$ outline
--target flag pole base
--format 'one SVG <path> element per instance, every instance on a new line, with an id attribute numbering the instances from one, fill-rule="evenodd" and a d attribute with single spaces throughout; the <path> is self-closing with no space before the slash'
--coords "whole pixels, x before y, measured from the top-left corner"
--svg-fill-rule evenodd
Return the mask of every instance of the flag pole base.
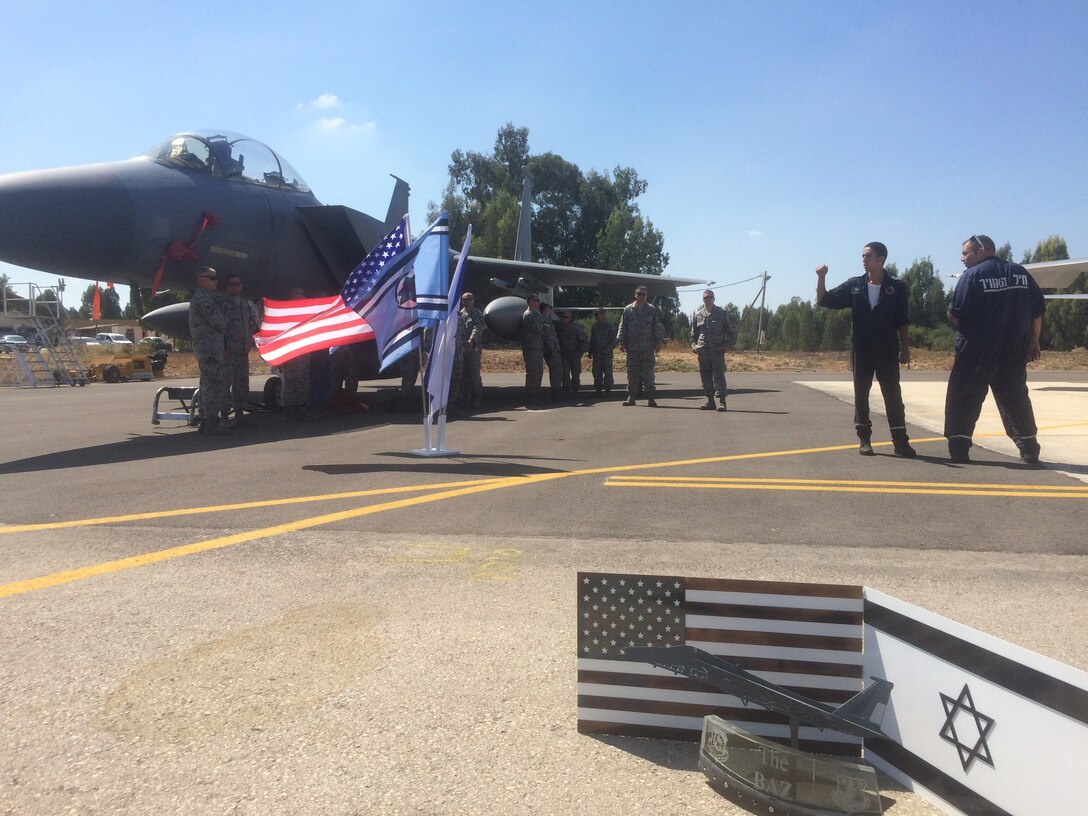
<path id="1" fill-rule="evenodd" d="M 411 455 L 425 457 L 447 457 L 460 455 L 459 451 L 442 448 L 423 448 L 407 451 Z"/>

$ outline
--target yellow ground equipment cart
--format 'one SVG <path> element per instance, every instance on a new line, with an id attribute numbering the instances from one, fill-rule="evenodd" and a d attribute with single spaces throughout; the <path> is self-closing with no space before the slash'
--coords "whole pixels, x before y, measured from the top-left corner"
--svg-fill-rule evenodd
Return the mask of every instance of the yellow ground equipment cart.
<path id="1" fill-rule="evenodd" d="M 93 372 L 95 379 L 103 382 L 112 383 L 131 381 L 150 381 L 153 377 L 151 358 L 145 355 L 133 355 L 131 356 L 116 356 L 108 360 L 95 359 L 89 367 L 89 372 Z"/>

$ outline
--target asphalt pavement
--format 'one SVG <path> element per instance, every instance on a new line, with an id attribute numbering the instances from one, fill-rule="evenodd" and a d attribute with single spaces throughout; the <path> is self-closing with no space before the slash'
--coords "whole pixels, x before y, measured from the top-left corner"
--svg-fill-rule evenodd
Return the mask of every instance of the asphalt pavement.
<path id="1" fill-rule="evenodd" d="M 859 584 L 877 589 L 1084 670 L 1088 668 L 1085 604 L 1088 506 L 1088 374 L 1048 373 L 1031 378 L 1045 466 L 1024 465 L 1006 447 L 990 412 L 984 415 L 969 466 L 950 465 L 939 429 L 943 376 L 906 373 L 905 393 L 916 460 L 893 457 L 882 416 L 875 417 L 876 457 L 857 455 L 847 375 L 731 374 L 728 413 L 702 412 L 697 375 L 661 374 L 657 409 L 590 396 L 531 411 L 520 405 L 517 375 L 486 376 L 485 409 L 449 423 L 445 442 L 456 456 L 423 459 L 410 453 L 424 444 L 421 420 L 387 382 L 364 390 L 371 410 L 293 425 L 270 413 L 228 438 L 206 438 L 177 422 L 149 423 L 156 383 L 93 384 L 85 388 L 0 390 L 0 631 L 5 645 L 0 663 L 0 814 L 743 813 L 704 784 L 693 744 L 591 736 L 576 733 L 575 574 L 596 571 Z M 895 816 L 937 812 L 886 780 L 884 811 Z"/>

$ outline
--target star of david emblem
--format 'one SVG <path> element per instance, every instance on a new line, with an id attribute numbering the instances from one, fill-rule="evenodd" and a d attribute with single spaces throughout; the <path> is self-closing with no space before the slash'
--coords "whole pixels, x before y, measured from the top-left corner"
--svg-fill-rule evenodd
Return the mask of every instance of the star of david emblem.
<path id="1" fill-rule="evenodd" d="M 993 719 L 982 714 L 976 709 L 967 683 L 956 699 L 940 693 L 946 715 L 946 719 L 939 736 L 957 748 L 964 771 L 968 771 L 976 758 L 995 768 L 986 740 L 996 723 Z"/>

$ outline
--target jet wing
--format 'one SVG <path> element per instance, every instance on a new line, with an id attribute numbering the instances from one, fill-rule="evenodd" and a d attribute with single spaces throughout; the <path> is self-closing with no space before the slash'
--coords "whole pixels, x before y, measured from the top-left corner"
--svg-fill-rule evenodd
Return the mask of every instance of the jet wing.
<path id="1" fill-rule="evenodd" d="M 535 262 L 468 256 L 467 265 L 478 273 L 483 272 L 507 282 L 510 291 L 535 291 L 537 283 L 547 288 L 570 286 L 594 286 L 622 289 L 624 294 L 631 294 L 637 285 L 645 285 L 651 297 L 676 295 L 677 286 L 708 285 L 712 283 L 703 279 L 683 278 L 566 266 Z M 518 286 L 519 279 L 525 279 L 524 285 Z"/>
<path id="2" fill-rule="evenodd" d="M 1022 264 L 1042 289 L 1061 289 L 1069 287 L 1080 274 L 1088 271 L 1088 259 L 1075 260 L 1067 260 Z"/>
<path id="3" fill-rule="evenodd" d="M 375 246 L 389 230 L 376 218 L 342 205 L 312 205 L 296 207 L 296 211 L 304 228 L 326 264 L 329 272 L 341 287 L 347 276 L 366 254 L 369 248 Z"/>

